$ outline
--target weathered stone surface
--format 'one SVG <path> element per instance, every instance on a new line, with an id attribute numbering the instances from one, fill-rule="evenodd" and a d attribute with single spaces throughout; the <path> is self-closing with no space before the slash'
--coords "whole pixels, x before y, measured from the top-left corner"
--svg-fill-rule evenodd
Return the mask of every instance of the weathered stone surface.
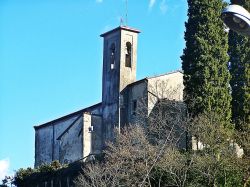
<path id="1" fill-rule="evenodd" d="M 104 39 L 103 63 L 102 98 L 103 119 L 104 129 L 104 137 L 105 141 L 113 140 L 113 132 L 115 126 L 119 127 L 121 123 L 121 113 L 119 105 L 120 105 L 121 92 L 130 84 L 136 81 L 136 74 L 137 52 L 137 39 L 138 31 L 133 29 L 128 29 L 124 27 L 121 27 L 103 35 L 101 35 Z"/>
<path id="2" fill-rule="evenodd" d="M 89 108 L 61 118 L 45 124 L 40 126 L 35 127 L 36 132 L 35 153 L 35 167 L 44 164 L 52 162 L 54 160 L 58 160 L 62 163 L 70 163 L 78 160 L 88 155 L 88 154 L 99 153 L 102 148 L 102 139 L 100 135 L 102 130 L 102 122 L 100 119 L 100 112 L 101 104 L 93 108 Z M 96 128 L 96 132 L 88 133 L 90 125 Z M 93 134 L 97 137 L 91 141 L 89 140 L 93 137 L 88 137 Z M 91 150 L 92 145 L 95 149 Z"/>

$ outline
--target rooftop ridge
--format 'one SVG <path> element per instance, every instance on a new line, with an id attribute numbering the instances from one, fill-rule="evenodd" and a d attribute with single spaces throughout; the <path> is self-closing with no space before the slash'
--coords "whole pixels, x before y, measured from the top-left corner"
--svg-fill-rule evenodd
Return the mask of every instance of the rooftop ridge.
<path id="1" fill-rule="evenodd" d="M 71 117 L 80 113 L 87 112 L 89 109 L 97 107 L 103 103 L 101 102 L 96 104 L 82 109 L 71 113 L 57 118 L 48 122 L 40 124 L 41 125 L 34 126 L 34 129 L 38 129 L 41 128 L 45 126 L 51 125 L 51 124 L 65 119 Z"/>
<path id="2" fill-rule="evenodd" d="M 153 76 L 149 76 L 135 81 L 136 82 L 131 83 L 128 85 L 127 86 L 129 87 L 142 82 L 145 81 L 147 81 L 149 79 L 155 78 L 168 75 L 175 73 L 179 73 L 177 72 L 182 73 L 184 72 L 181 70 L 176 70 L 162 74 Z"/>
<path id="3" fill-rule="evenodd" d="M 119 26 L 115 28 L 100 35 L 102 37 L 104 37 L 106 35 L 119 30 L 124 30 L 133 32 L 138 33 L 142 32 L 141 31 L 137 29 L 126 26 Z"/>
<path id="4" fill-rule="evenodd" d="M 184 72 L 181 70 L 176 70 L 172 71 L 165 73 L 157 75 L 144 77 L 147 79 L 150 79 L 159 77 L 172 74 L 175 73 L 179 73 L 177 72 L 182 73 Z"/>

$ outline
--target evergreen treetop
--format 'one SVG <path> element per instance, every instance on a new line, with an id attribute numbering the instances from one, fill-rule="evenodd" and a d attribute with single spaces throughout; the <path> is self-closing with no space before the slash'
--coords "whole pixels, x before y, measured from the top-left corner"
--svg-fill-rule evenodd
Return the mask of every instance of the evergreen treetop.
<path id="1" fill-rule="evenodd" d="M 225 3 L 221 0 L 188 0 L 188 20 L 185 24 L 186 28 L 185 37 L 186 43 L 186 47 L 181 58 L 182 60 L 182 66 L 184 73 L 184 99 L 188 107 L 188 111 L 195 116 L 201 113 L 212 111 L 224 116 L 225 122 L 229 121 L 231 117 L 231 111 L 230 106 L 231 100 L 229 83 L 230 77 L 227 64 L 228 62 L 228 43 L 227 34 L 224 28 L 223 23 L 220 17 L 222 9 L 225 7 Z"/>

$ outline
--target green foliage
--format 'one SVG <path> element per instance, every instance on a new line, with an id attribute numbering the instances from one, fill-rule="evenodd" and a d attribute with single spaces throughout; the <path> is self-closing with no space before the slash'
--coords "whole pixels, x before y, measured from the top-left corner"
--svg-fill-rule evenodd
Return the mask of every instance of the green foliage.
<path id="1" fill-rule="evenodd" d="M 232 91 L 232 119 L 235 124 L 236 129 L 240 135 L 236 138 L 240 144 L 244 149 L 245 154 L 250 157 L 250 151 L 249 144 L 247 140 L 249 140 L 250 126 L 249 127 L 250 121 L 250 38 L 240 35 L 235 32 L 230 30 L 229 35 L 229 51 L 228 53 L 230 57 L 230 65 L 229 67 L 232 78 L 230 82 L 231 87 Z M 231 3 L 240 5 L 250 11 L 250 0 L 242 0 L 238 1 L 234 0 L 231 0 Z"/>
<path id="2" fill-rule="evenodd" d="M 226 123 L 231 119 L 231 111 L 230 107 L 231 97 L 229 91 L 229 85 L 230 75 L 227 68 L 228 58 L 228 43 L 227 34 L 224 30 L 224 26 L 220 17 L 221 12 L 225 5 L 222 0 L 188 0 L 188 20 L 185 25 L 186 27 L 185 37 L 186 43 L 186 47 L 183 52 L 182 58 L 182 68 L 184 72 L 184 99 L 188 107 L 188 111 L 194 116 L 204 112 L 208 112 L 213 111 L 223 116 Z"/>
<path id="3" fill-rule="evenodd" d="M 244 127 L 243 126 L 245 127 L 243 131 L 236 131 L 235 136 L 235 138 L 239 144 L 243 147 L 245 155 L 245 157 L 249 157 L 250 159 L 250 135 L 249 137 L 250 133 L 250 123 L 248 123 L 248 124 L 244 122 L 243 125 L 240 126 Z M 239 124 L 241 124 L 241 123 L 240 121 Z"/>
<path id="4" fill-rule="evenodd" d="M 50 164 L 41 164 L 43 165 L 39 166 L 38 171 L 41 172 L 45 172 L 43 173 L 56 171 L 61 168 L 62 168 L 62 165 L 58 162 L 60 161 L 55 160 L 57 161 L 54 161 Z"/>
<path id="5" fill-rule="evenodd" d="M 66 166 L 64 166 L 59 163 L 60 162 L 56 160 L 49 164 L 44 164 L 38 167 L 39 168 L 34 168 L 34 169 L 29 167 L 26 169 L 20 168 L 15 174 L 14 181 L 13 183 L 18 186 L 24 186 L 25 182 L 25 180 L 29 177 L 34 176 L 32 175 L 43 174 L 47 174 L 45 173 L 51 174 L 56 171 Z"/>
<path id="6" fill-rule="evenodd" d="M 33 169 L 29 167 L 26 169 L 20 168 L 15 174 L 13 184 L 17 186 L 25 186 L 25 182 L 24 182 L 26 178 L 30 177 L 32 175 L 38 171 L 35 169 Z"/>
<path id="7" fill-rule="evenodd" d="M 229 49 L 228 53 L 230 57 L 230 72 L 232 77 L 230 83 L 232 91 L 232 118 L 236 125 L 236 129 L 241 130 L 246 130 L 246 124 L 250 122 L 250 38 L 242 36 L 231 30 L 230 29 L 229 36 Z M 238 1 L 234 0 L 231 0 L 231 3 L 236 4 L 243 6 L 250 11 L 250 0 L 242 0 Z"/>

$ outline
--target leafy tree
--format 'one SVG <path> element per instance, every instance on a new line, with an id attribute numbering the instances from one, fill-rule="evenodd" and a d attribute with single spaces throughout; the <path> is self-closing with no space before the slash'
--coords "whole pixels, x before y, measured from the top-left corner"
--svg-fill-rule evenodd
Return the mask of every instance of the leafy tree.
<path id="1" fill-rule="evenodd" d="M 250 122 L 250 38 L 242 36 L 231 30 L 229 32 L 229 48 L 230 64 L 229 69 L 232 77 L 230 83 L 232 91 L 232 118 L 236 125 L 236 129 L 241 130 L 246 130 L 247 126 L 246 124 Z M 250 0 L 231 0 L 231 3 L 240 5 L 244 7 L 250 11 Z"/>
<path id="2" fill-rule="evenodd" d="M 184 72 L 184 99 L 187 105 L 189 113 L 196 117 L 200 113 L 213 111 L 223 116 L 225 122 L 230 121 L 231 115 L 231 110 L 230 106 L 231 98 L 229 87 L 230 76 L 227 63 L 228 63 L 228 39 L 221 19 L 220 18 L 221 12 L 225 5 L 222 0 L 188 0 L 188 20 L 185 25 L 186 27 L 185 38 L 186 42 L 186 46 L 181 57 L 182 61 L 182 68 Z"/>
<path id="3" fill-rule="evenodd" d="M 236 128 L 239 132 L 240 136 L 237 136 L 238 141 L 244 149 L 244 154 L 250 157 L 250 149 L 248 143 L 249 136 L 250 128 L 250 69 L 250 38 L 242 36 L 231 30 L 230 29 L 229 36 L 229 47 L 230 65 L 229 67 L 232 78 L 230 82 L 231 87 L 232 91 L 232 119 L 236 126 Z M 231 0 L 231 4 L 237 4 L 245 8 L 250 11 L 250 1 L 246 0 Z"/>
<path id="4" fill-rule="evenodd" d="M 108 143 L 104 162 L 99 162 L 87 163 L 83 165 L 82 172 L 75 181 L 76 186 L 86 186 L 90 187 L 101 186 L 141 186 L 139 187 L 154 186 L 164 187 L 171 186 L 182 187 L 201 186 L 205 187 L 220 186 L 229 187 L 249 185 L 250 177 L 248 170 L 250 160 L 246 158 L 239 158 L 234 150 L 233 132 L 230 128 L 224 126 L 224 119 L 215 113 L 207 113 L 198 116 L 187 123 L 187 132 L 194 134 L 199 134 L 198 138 L 203 145 L 202 149 L 194 151 L 185 151 L 177 148 L 176 143 L 172 141 L 171 134 L 168 127 L 158 130 L 167 132 L 168 136 L 157 139 L 157 143 L 150 143 L 151 137 L 147 133 L 147 127 L 143 128 L 134 124 L 124 128 L 120 133 L 116 133 L 115 142 Z"/>
<path id="5" fill-rule="evenodd" d="M 223 120 L 219 114 L 213 113 L 205 113 L 196 117 L 192 121 L 188 126 L 188 131 L 196 137 L 202 145 L 199 150 L 193 153 L 193 166 L 190 174 L 192 177 L 190 182 L 194 183 L 203 184 L 207 184 L 207 186 L 243 186 L 243 181 L 244 173 L 247 169 L 247 165 L 244 165 L 245 160 L 244 160 L 237 155 L 234 147 L 236 145 L 233 141 L 234 133 L 233 128 L 231 129 L 223 125 Z"/>

